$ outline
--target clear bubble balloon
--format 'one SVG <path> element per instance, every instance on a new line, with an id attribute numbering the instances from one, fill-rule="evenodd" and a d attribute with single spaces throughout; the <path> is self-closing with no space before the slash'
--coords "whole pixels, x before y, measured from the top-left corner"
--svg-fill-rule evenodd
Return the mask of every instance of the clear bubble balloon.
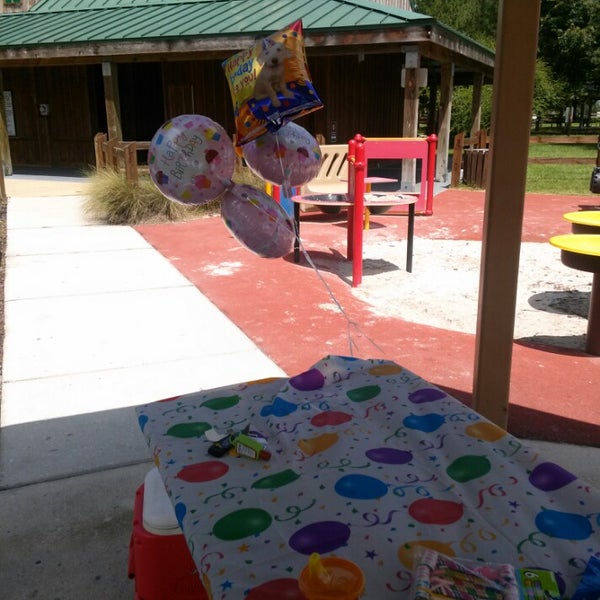
<path id="1" fill-rule="evenodd" d="M 246 184 L 234 184 L 222 198 L 221 207 L 221 215 L 227 227 L 238 241 L 248 249 L 259 256 L 266 258 L 279 258 L 289 253 L 292 249 L 294 238 L 294 229 L 293 224 L 284 209 L 265 192 Z"/>
<path id="2" fill-rule="evenodd" d="M 321 164 L 322 156 L 318 142 L 307 130 L 293 122 L 289 122 L 273 133 L 269 132 L 246 144 L 242 148 L 244 158 L 250 169 L 260 177 L 277 185 L 301 186 L 310 181 L 317 175 Z"/>
<path id="3" fill-rule="evenodd" d="M 183 204 L 202 205 L 215 199 L 231 184 L 235 163 L 235 152 L 233 144 L 223 127 L 206 116 L 192 114 L 177 116 L 163 124 L 153 136 L 148 153 L 148 162 L 151 179 L 161 192 L 169 199 Z"/>

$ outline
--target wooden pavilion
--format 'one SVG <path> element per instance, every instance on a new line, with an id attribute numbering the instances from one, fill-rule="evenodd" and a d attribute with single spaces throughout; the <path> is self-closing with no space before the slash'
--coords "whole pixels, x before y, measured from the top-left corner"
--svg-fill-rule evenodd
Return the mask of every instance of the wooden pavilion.
<path id="1" fill-rule="evenodd" d="M 207 115 L 234 133 L 232 101 L 221 64 L 223 60 L 300 18 L 303 22 L 306 53 L 313 82 L 325 106 L 298 122 L 314 134 L 323 133 L 329 143 L 342 143 L 358 132 L 368 136 L 416 136 L 420 113 L 428 112 L 427 133 L 438 133 L 440 178 L 446 177 L 452 87 L 457 84 L 474 85 L 473 128 L 479 128 L 480 87 L 493 76 L 494 53 L 426 15 L 367 0 L 292 1 L 274 4 L 265 0 L 250 3 L 237 0 L 40 0 L 25 11 L 0 14 L 0 85 L 4 93 L 10 156 L 14 167 L 61 167 L 84 168 L 93 163 L 93 136 L 100 131 L 107 132 L 109 139 L 137 141 L 149 140 L 160 125 L 170 117 L 190 112 Z M 419 90 L 427 84 L 432 101 L 419 111 Z"/>

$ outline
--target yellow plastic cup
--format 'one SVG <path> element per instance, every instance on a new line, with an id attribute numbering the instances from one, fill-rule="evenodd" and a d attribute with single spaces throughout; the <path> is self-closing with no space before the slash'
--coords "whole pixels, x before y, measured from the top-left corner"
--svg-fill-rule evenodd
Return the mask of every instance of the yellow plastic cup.
<path id="1" fill-rule="evenodd" d="M 365 579 L 362 570 L 352 561 L 336 557 L 321 558 L 316 552 L 309 557 L 308 563 L 301 572 L 298 582 L 301 591 L 307 600 L 356 600 L 363 595 L 365 584 Z"/>

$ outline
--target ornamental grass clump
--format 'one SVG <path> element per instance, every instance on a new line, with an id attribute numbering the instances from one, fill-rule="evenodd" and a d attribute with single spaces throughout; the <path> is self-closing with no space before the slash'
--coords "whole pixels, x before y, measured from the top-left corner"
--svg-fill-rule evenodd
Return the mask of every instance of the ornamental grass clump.
<path id="1" fill-rule="evenodd" d="M 123 175 L 111 169 L 93 170 L 89 175 L 89 191 L 84 206 L 87 215 L 98 221 L 115 225 L 133 225 L 143 223 L 156 223 L 174 221 L 183 221 L 220 213 L 221 196 L 206 204 L 198 206 L 186 205 L 172 201 L 164 196 L 153 183 L 149 175 L 140 173 L 138 183 L 128 182 Z M 235 183 L 245 183 L 261 189 L 265 188 L 265 182 L 254 174 L 250 168 L 237 164 L 232 178 Z"/>
<path id="2" fill-rule="evenodd" d="M 87 214 L 96 220 L 115 225 L 132 225 L 142 223 L 176 221 L 187 220 L 215 212 L 219 208 L 213 203 L 202 206 L 188 206 L 169 200 L 156 187 L 148 175 L 141 174 L 137 183 L 128 182 L 122 175 L 110 169 L 93 171 L 89 176 L 89 191 L 84 207 Z"/>

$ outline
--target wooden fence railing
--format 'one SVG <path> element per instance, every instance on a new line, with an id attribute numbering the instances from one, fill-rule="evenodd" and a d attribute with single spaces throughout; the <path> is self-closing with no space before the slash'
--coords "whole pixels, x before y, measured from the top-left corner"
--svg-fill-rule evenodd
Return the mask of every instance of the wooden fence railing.
<path id="1" fill-rule="evenodd" d="M 490 138 L 485 130 L 480 130 L 477 135 L 467 138 L 465 133 L 460 133 L 455 136 L 451 178 L 451 186 L 456 188 L 461 182 L 461 168 L 462 170 L 462 182 L 468 185 L 480 188 L 485 188 L 488 170 L 488 163 Z M 559 135 L 539 136 L 531 135 L 530 144 L 542 143 L 549 144 L 591 144 L 596 143 L 596 135 Z M 594 164 L 594 158 L 545 158 L 529 157 L 528 163 L 553 164 Z"/>
<path id="2" fill-rule="evenodd" d="M 134 183 L 138 181 L 139 176 L 138 151 L 148 150 L 150 146 L 150 141 L 124 141 L 108 140 L 106 133 L 97 133 L 94 138 L 94 142 L 96 165 L 97 170 L 110 168 L 118 172 L 124 171 L 125 177 L 128 182 Z"/>
<path id="3" fill-rule="evenodd" d="M 487 175 L 487 160 L 490 138 L 486 130 L 480 130 L 473 136 L 467 137 L 463 131 L 455 136 L 454 141 L 453 156 L 451 178 L 451 187 L 457 187 L 461 182 L 461 168 L 463 172 L 462 180 L 467 184 L 477 187 L 485 187 L 485 182 Z"/>

